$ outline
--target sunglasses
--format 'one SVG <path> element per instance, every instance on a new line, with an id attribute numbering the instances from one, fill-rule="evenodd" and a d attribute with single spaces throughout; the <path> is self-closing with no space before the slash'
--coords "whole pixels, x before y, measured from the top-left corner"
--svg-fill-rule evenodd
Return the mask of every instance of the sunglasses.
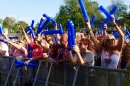
<path id="1" fill-rule="evenodd" d="M 106 39 L 107 42 L 110 42 L 116 40 L 114 38 L 112 39 Z"/>

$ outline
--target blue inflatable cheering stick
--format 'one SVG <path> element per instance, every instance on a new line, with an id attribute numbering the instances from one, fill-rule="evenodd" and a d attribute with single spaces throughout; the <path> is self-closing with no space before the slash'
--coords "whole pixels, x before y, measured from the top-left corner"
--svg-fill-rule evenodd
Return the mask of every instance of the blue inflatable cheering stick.
<path id="1" fill-rule="evenodd" d="M 32 51 L 33 50 L 28 43 L 28 51 Z M 32 54 L 28 53 L 28 58 L 32 58 Z"/>
<path id="2" fill-rule="evenodd" d="M 49 18 L 50 18 L 53 24 L 53 27 L 57 26 L 56 25 L 56 21 L 52 18 L 45 14 L 43 14 L 44 17 Z"/>
<path id="3" fill-rule="evenodd" d="M 30 27 L 32 27 L 33 30 L 34 24 L 35 21 L 33 19 Z"/>
<path id="4" fill-rule="evenodd" d="M 119 38 L 120 37 L 119 33 L 115 32 L 113 32 L 112 36 L 113 34 L 115 38 Z"/>
<path id="5" fill-rule="evenodd" d="M 124 40 L 126 41 L 129 37 L 130 39 L 130 34 L 127 28 L 126 31 L 126 36 Z"/>
<path id="6" fill-rule="evenodd" d="M 108 11 L 102 6 L 99 7 L 99 8 L 107 17 L 110 21 L 113 21 L 114 19 Z M 114 11 L 113 10 L 113 12 L 114 12 Z"/>
<path id="7" fill-rule="evenodd" d="M 29 27 L 30 32 L 33 38 L 34 39 L 35 39 L 35 35 L 33 30 L 32 27 Z"/>
<path id="8" fill-rule="evenodd" d="M 86 13 L 85 7 L 82 0 L 78 0 L 82 13 L 84 18 L 85 18 L 85 19 L 87 23 L 89 18 L 88 17 L 87 11 Z"/>
<path id="9" fill-rule="evenodd" d="M 63 32 L 62 25 L 60 23 L 60 26 L 59 30 L 54 30 L 44 31 L 40 34 L 46 34 L 44 35 L 51 34 L 61 34 L 62 36 Z"/>
<path id="10" fill-rule="evenodd" d="M 16 68 L 24 66 L 27 66 L 36 67 L 36 64 L 32 62 L 30 62 L 26 65 L 23 61 L 19 61 L 15 60 L 15 63 L 19 65 L 14 66 L 16 67 Z"/>
<path id="11" fill-rule="evenodd" d="M 3 30 L 1 24 L 0 27 L 0 35 L 3 35 Z"/>
<path id="12" fill-rule="evenodd" d="M 0 38 L 0 42 L 2 42 L 6 44 L 8 44 L 8 42 L 3 40 L 3 39 Z"/>
<path id="13" fill-rule="evenodd" d="M 70 20 L 68 20 L 68 43 L 69 49 L 71 49 L 73 48 L 71 47 L 76 45 L 75 35 L 74 32 L 75 34 L 74 29 L 74 25 L 72 21 Z"/>
<path id="14" fill-rule="evenodd" d="M 48 18 L 47 18 L 44 23 L 41 27 L 42 28 L 38 28 L 36 34 L 37 35 L 41 33 L 42 31 L 50 21 L 52 19 Z"/>
<path id="15" fill-rule="evenodd" d="M 110 12 L 110 15 L 113 15 L 116 11 L 118 8 L 118 6 L 116 4 Z M 109 20 L 107 17 L 101 26 L 102 26 L 101 30 L 102 28 L 103 30 L 104 24 L 107 24 Z"/>
<path id="16" fill-rule="evenodd" d="M 34 25 L 34 20 L 32 20 L 32 22 L 30 26 L 29 27 L 32 27 L 32 30 Z M 29 29 L 25 30 L 26 33 L 30 32 L 30 29 L 28 28 Z"/>
<path id="17" fill-rule="evenodd" d="M 43 19 L 42 17 L 38 26 L 38 30 L 40 30 L 41 26 L 42 28 Z M 38 34 L 35 35 L 38 36 Z"/>
<path id="18" fill-rule="evenodd" d="M 16 36 L 10 36 L 7 38 L 12 39 L 18 39 L 20 37 Z"/>
<path id="19" fill-rule="evenodd" d="M 90 23 L 91 27 L 91 29 L 94 23 L 95 17 L 95 16 L 93 14 L 92 19 Z"/>

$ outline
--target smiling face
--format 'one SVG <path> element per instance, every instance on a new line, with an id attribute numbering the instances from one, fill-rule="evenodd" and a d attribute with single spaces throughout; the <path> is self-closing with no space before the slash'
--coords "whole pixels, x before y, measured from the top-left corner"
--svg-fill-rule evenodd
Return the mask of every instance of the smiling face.
<path id="1" fill-rule="evenodd" d="M 114 48 L 118 43 L 118 42 L 113 35 L 109 34 L 105 37 L 104 42 L 105 48 Z"/>
<path id="2" fill-rule="evenodd" d="M 64 45 L 67 45 L 68 43 L 68 36 L 65 32 L 61 37 L 60 39 L 60 43 Z"/>

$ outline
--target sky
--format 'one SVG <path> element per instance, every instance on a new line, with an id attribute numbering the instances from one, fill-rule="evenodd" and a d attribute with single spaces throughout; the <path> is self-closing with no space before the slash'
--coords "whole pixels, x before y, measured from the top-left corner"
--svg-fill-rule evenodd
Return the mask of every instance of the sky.
<path id="1" fill-rule="evenodd" d="M 59 11 L 60 4 L 61 5 L 65 3 L 63 1 L 65 0 L 0 0 L 0 6 L 1 10 L 0 14 L 0 18 L 4 19 L 4 18 L 8 16 L 11 17 L 15 17 L 17 21 L 18 21 L 22 20 L 28 22 L 26 23 L 31 24 L 31 21 L 34 20 L 35 20 L 35 25 L 37 21 L 38 22 L 39 22 L 41 18 L 44 13 L 48 15 L 49 16 L 54 17 Z M 110 5 L 110 0 L 93 0 L 91 1 L 96 1 L 100 4 L 98 5 L 103 5 L 104 7 L 108 7 L 106 6 Z M 123 0 L 126 5 L 130 5 L 130 0 Z"/>

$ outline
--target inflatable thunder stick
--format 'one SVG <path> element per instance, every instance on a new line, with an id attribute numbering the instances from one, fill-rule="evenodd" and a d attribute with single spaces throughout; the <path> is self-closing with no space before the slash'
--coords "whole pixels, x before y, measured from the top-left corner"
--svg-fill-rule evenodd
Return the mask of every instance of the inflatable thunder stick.
<path id="1" fill-rule="evenodd" d="M 83 16 L 86 20 L 86 22 L 87 22 L 89 18 L 88 19 L 88 15 L 85 9 L 85 7 L 82 0 L 78 0 L 80 6 Z"/>

